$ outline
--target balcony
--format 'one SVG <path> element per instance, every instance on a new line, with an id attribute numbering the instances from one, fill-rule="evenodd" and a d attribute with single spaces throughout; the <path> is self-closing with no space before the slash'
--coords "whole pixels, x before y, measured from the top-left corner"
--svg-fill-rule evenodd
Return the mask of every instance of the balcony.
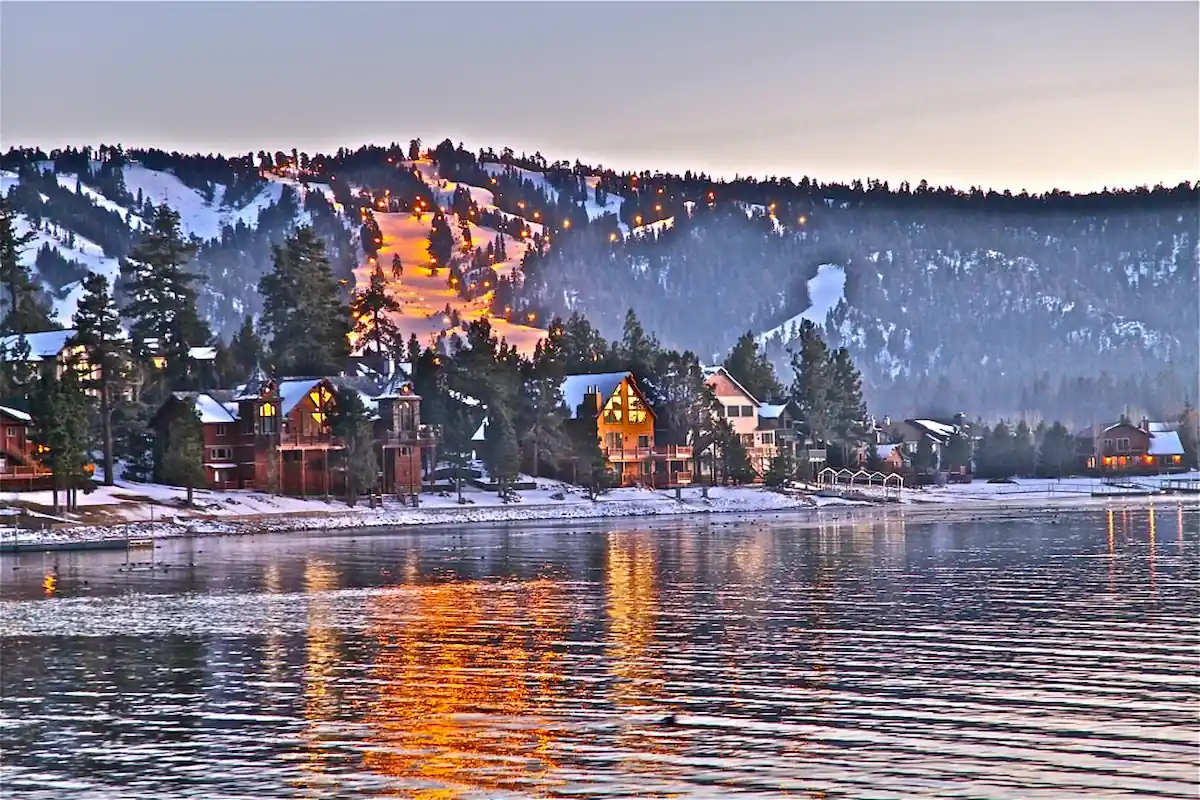
<path id="1" fill-rule="evenodd" d="M 693 456 L 693 450 L 692 446 L 667 445 L 660 445 L 653 447 L 631 447 L 601 448 L 607 459 L 612 462 L 640 462 L 648 460 L 691 460 Z"/>
<path id="2" fill-rule="evenodd" d="M 416 446 L 427 446 L 436 444 L 439 432 L 436 425 L 419 425 L 414 428 L 402 430 L 389 430 L 376 438 L 376 442 L 383 447 L 394 447 L 407 445 Z"/>
<path id="3" fill-rule="evenodd" d="M 796 457 L 800 462 L 805 463 L 823 462 L 827 461 L 827 450 L 823 448 L 799 448 L 796 452 Z"/>
<path id="4" fill-rule="evenodd" d="M 329 433 L 293 433 L 289 432 L 279 435 L 279 449 L 294 449 L 298 450 L 311 449 L 341 449 L 345 447 L 341 439 Z"/>

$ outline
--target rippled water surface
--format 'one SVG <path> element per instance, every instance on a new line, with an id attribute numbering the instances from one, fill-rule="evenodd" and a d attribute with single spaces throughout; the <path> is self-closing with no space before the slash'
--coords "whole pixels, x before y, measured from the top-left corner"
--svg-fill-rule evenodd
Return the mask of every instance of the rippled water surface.
<path id="1" fill-rule="evenodd" d="M 1000 521 L 807 525 L 802 519 L 627 523 L 622 527 L 518 527 L 387 535 L 287 536 L 178 541 L 133 556 L 168 563 L 157 571 L 125 570 L 125 553 L 30 554 L 0 558 L 0 796 L 41 798 L 646 797 L 731 795 L 841 797 L 1197 797 L 1200 514 L 1192 507 L 1158 507 Z"/>

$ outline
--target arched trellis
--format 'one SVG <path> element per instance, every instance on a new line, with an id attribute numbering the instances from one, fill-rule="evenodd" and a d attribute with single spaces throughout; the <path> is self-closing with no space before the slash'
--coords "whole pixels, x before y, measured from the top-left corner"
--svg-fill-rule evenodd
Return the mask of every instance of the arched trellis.
<path id="1" fill-rule="evenodd" d="M 901 496 L 904 483 L 903 476 L 898 473 L 890 473 L 885 475 L 883 484 L 885 491 L 885 497 L 890 497 L 893 487 L 898 501 Z"/>
<path id="2" fill-rule="evenodd" d="M 817 476 L 817 483 L 819 487 L 822 487 L 836 485 L 837 470 L 831 467 L 828 467 L 821 470 Z"/>

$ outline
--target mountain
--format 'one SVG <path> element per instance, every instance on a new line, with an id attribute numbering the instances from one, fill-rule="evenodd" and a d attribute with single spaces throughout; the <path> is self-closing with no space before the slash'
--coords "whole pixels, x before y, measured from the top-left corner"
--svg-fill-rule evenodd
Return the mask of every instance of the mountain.
<path id="1" fill-rule="evenodd" d="M 1090 194 L 1013 195 L 882 183 L 824 184 L 809 180 L 713 180 L 704 174 L 625 173 L 502 150 L 471 153 L 446 141 L 429 151 L 414 142 L 310 156 L 293 150 L 225 158 L 106 147 L 60 151 L 12 150 L 0 158 L 0 186 L 37 239 L 22 257 L 36 267 L 62 323 L 68 323 L 85 271 L 115 276 L 150 204 L 170 203 L 199 247 L 194 267 L 204 280 L 202 311 L 224 337 L 262 307 L 255 286 L 270 263 L 271 249 L 300 224 L 312 224 L 328 242 L 339 279 L 363 286 L 373 264 L 401 260 L 393 291 L 402 299 L 401 328 L 426 340 L 486 315 L 509 341 L 528 350 L 551 317 L 581 311 L 607 336 L 619 336 L 628 308 L 667 346 L 692 349 L 704 360 L 719 360 L 741 333 L 752 330 L 787 382 L 789 340 L 802 318 L 819 323 L 831 345 L 847 345 L 862 370 L 868 403 L 880 413 L 1058 418 L 1082 424 L 1123 412 L 1167 415 L 1197 396 L 1200 190 L 1192 184 Z"/>

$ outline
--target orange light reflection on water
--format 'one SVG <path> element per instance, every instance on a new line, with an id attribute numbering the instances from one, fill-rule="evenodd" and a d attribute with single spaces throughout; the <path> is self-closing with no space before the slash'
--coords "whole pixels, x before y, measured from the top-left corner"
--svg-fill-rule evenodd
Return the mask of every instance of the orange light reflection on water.
<path id="1" fill-rule="evenodd" d="M 361 719 L 368 727 L 365 767 L 400 780 L 412 798 L 452 798 L 476 791 L 519 791 L 529 783 L 553 787 L 555 729 L 541 712 L 565 696 L 564 664 L 553 643 L 566 637 L 569 624 L 568 604 L 558 583 L 544 579 L 517 583 L 461 582 L 406 587 L 369 597 L 366 607 L 367 631 L 377 650 L 368 677 L 378 689 L 366 700 Z"/>

